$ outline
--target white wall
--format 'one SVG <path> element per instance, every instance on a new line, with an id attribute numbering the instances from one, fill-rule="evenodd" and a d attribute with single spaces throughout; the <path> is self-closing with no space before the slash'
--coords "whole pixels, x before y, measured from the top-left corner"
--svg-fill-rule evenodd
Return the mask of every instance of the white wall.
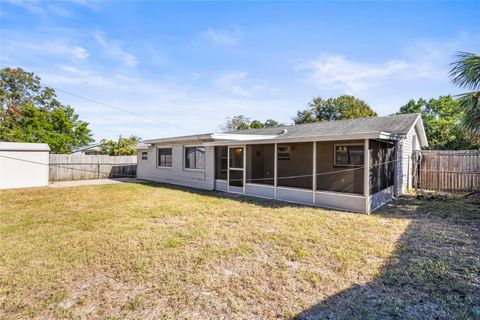
<path id="1" fill-rule="evenodd" d="M 49 151 L 47 150 L 42 151 L 14 150 L 0 150 L 0 189 L 13 188 L 19 188 L 32 187 L 47 186 L 49 181 Z"/>
<path id="2" fill-rule="evenodd" d="M 153 145 L 146 150 L 138 150 L 137 171 L 137 178 L 142 179 L 162 182 L 203 189 L 214 190 L 214 147 L 206 146 L 205 163 L 205 170 L 184 169 L 184 145 L 180 144 L 158 145 Z M 157 147 L 172 147 L 172 168 L 157 167 Z M 142 152 L 148 151 L 148 160 L 142 160 Z M 202 146 L 202 143 L 187 143 L 186 146 Z"/>
<path id="3" fill-rule="evenodd" d="M 397 172 L 396 170 L 397 178 L 397 194 L 400 195 L 404 194 L 412 185 L 412 156 L 413 150 L 420 150 L 420 144 L 416 130 L 416 126 L 413 126 L 408 133 L 405 139 L 403 139 L 398 142 L 397 152 L 397 159 L 401 159 L 401 161 L 397 162 Z"/>

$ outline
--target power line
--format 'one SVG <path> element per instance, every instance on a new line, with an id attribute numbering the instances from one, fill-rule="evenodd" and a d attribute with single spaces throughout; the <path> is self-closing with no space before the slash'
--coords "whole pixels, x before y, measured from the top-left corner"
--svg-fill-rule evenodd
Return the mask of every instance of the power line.
<path id="1" fill-rule="evenodd" d="M 61 166 L 53 163 L 47 164 L 40 162 L 33 161 L 24 159 L 0 155 L 0 157 L 31 163 L 47 166 L 53 166 L 66 169 L 73 170 L 103 174 L 111 174 L 108 172 L 102 172 L 94 170 L 76 168 Z M 362 165 L 354 168 L 351 168 L 334 171 L 325 172 L 317 173 L 316 176 L 320 176 L 334 174 L 338 174 L 338 173 L 355 171 L 363 168 L 366 166 Z M 278 180 L 290 179 L 303 178 L 310 178 L 314 175 L 312 174 L 301 175 L 287 176 L 277 177 Z M 402 159 L 398 159 L 379 163 L 371 164 L 370 168 L 377 166 L 384 165 L 388 164 L 402 161 Z M 268 177 L 264 178 L 247 178 L 246 181 L 257 181 L 270 180 L 274 180 L 274 178 Z M 129 175 L 117 174 L 126 177 L 135 177 L 134 175 Z M 230 179 L 230 181 L 243 181 L 243 179 Z M 132 163 L 128 165 L 133 165 Z"/>
<path id="2" fill-rule="evenodd" d="M 108 108 L 123 112 L 128 113 L 155 123 L 166 125 L 180 129 L 185 130 L 185 128 L 166 122 L 160 121 L 150 118 L 145 117 L 145 116 L 135 112 L 127 110 L 108 104 L 104 103 L 100 101 L 96 100 L 76 94 L 62 89 L 55 88 L 56 91 L 64 93 L 84 100 L 101 105 Z"/>

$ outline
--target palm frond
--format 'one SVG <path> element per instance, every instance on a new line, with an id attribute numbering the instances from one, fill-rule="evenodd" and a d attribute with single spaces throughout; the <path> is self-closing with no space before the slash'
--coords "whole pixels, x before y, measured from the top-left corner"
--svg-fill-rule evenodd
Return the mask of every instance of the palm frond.
<path id="1" fill-rule="evenodd" d="M 450 72 L 450 76 L 453 83 L 459 86 L 467 89 L 476 90 L 480 89 L 480 56 L 472 53 L 463 52 L 459 52 L 456 57 L 456 61 L 451 64 L 452 68 Z"/>
<path id="2" fill-rule="evenodd" d="M 460 106 L 464 112 L 462 119 L 462 125 L 468 138 L 475 143 L 480 142 L 480 92 L 473 92 L 460 95 L 458 101 Z"/>

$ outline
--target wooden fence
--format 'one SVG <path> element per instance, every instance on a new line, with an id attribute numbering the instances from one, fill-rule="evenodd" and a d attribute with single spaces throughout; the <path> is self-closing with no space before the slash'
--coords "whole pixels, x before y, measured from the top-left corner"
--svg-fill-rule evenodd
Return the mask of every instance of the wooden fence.
<path id="1" fill-rule="evenodd" d="M 449 191 L 470 191 L 480 189 L 480 150 L 461 150 L 457 151 L 441 150 L 422 150 L 414 152 L 412 161 L 413 167 L 413 187 L 420 189 L 442 190 Z"/>
<path id="2" fill-rule="evenodd" d="M 49 181 L 56 181 L 80 180 L 89 179 L 103 179 L 107 178 L 136 177 L 137 159 L 137 155 L 129 156 L 88 155 L 78 154 L 50 154 L 49 173 Z"/>

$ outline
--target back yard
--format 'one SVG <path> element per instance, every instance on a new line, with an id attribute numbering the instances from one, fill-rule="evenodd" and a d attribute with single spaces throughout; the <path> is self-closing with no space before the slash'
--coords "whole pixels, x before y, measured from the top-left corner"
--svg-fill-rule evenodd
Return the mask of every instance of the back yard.
<path id="1" fill-rule="evenodd" d="M 371 215 L 352 214 L 275 202 L 154 184 L 122 184 L 75 187 L 57 189 L 43 188 L 0 191 L 0 318 L 123 318 L 132 319 L 185 318 L 189 319 L 224 318 L 282 318 L 297 317 L 301 319 L 334 318 L 408 318 L 467 319 L 480 317 L 480 213 L 478 207 L 460 200 L 434 201 L 403 199 Z"/>

